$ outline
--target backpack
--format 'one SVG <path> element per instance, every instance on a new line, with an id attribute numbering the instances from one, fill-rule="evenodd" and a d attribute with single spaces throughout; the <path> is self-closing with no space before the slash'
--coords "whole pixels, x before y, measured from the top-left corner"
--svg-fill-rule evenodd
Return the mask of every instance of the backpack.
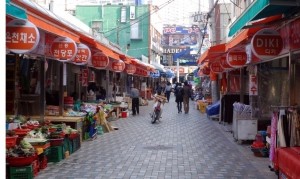
<path id="1" fill-rule="evenodd" d="M 184 93 L 184 92 L 183 88 L 179 87 L 178 89 L 177 87 L 177 91 L 176 96 L 178 97 L 182 97 Z"/>

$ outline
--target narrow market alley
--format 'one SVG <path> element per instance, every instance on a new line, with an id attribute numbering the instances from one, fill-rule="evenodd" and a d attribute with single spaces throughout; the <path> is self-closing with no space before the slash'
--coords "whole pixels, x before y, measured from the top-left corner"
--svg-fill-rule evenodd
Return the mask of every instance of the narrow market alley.
<path id="1" fill-rule="evenodd" d="M 140 179 L 145 178 L 204 178 L 208 179 L 213 178 L 277 178 L 274 172 L 271 172 L 268 167 L 268 158 L 263 158 L 255 157 L 247 144 L 241 145 L 235 143 L 231 133 L 227 131 L 231 126 L 220 124 L 216 121 L 207 119 L 206 115 L 195 109 L 191 100 L 190 105 L 190 112 L 187 114 L 182 113 L 178 114 L 172 93 L 170 103 L 166 103 L 160 123 L 151 124 L 149 114 L 152 108 L 153 101 L 149 101 L 149 106 L 140 106 L 140 114 L 136 116 L 131 115 L 127 118 L 121 118 L 111 123 L 120 129 L 118 130 L 100 135 L 93 141 L 84 141 L 80 149 L 68 158 L 58 163 L 48 163 L 48 167 L 38 173 L 37 179 L 53 178 L 70 178 L 74 179 L 85 178 L 136 178 Z"/>

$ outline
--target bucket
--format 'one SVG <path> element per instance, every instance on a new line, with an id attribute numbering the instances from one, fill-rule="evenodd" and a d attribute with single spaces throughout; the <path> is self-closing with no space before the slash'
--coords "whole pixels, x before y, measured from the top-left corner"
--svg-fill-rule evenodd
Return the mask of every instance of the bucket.
<path id="1" fill-rule="evenodd" d="M 122 115 L 121 113 L 122 118 L 127 118 L 127 111 L 122 111 Z"/>

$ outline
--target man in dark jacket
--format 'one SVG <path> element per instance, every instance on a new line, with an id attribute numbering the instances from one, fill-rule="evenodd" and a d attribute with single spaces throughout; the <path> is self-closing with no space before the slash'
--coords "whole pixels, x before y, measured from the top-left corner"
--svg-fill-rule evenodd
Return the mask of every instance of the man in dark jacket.
<path id="1" fill-rule="evenodd" d="M 184 92 L 183 97 L 183 102 L 185 114 L 187 114 L 189 111 L 189 99 L 191 96 L 191 88 L 187 81 L 185 81 L 184 83 L 183 90 L 183 94 Z"/>

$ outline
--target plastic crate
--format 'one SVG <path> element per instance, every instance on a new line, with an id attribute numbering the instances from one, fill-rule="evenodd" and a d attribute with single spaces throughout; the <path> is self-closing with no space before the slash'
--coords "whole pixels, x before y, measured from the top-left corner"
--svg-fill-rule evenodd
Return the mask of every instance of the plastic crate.
<path id="1" fill-rule="evenodd" d="M 35 175 L 36 177 L 39 171 L 39 160 L 35 160 L 32 164 L 34 177 Z"/>
<path id="2" fill-rule="evenodd" d="M 64 144 L 63 141 L 64 143 L 64 138 L 60 138 L 58 139 L 49 139 L 51 147 L 52 146 L 60 146 Z"/>
<path id="3" fill-rule="evenodd" d="M 18 135 L 14 135 L 16 136 L 6 136 L 6 148 L 11 148 L 15 146 L 17 141 Z"/>
<path id="4" fill-rule="evenodd" d="M 77 151 L 80 147 L 80 138 L 78 135 L 78 137 L 71 140 L 73 151 L 73 152 Z"/>
<path id="5" fill-rule="evenodd" d="M 68 140 L 69 152 L 70 154 L 74 153 L 73 147 L 72 140 Z"/>
<path id="6" fill-rule="evenodd" d="M 30 166 L 20 167 L 10 167 L 9 169 L 10 175 L 10 179 L 33 179 L 33 169 L 32 165 L 28 165 Z"/>
<path id="7" fill-rule="evenodd" d="M 45 169 L 47 167 L 48 161 L 46 156 L 44 155 L 40 157 L 39 160 L 39 167 L 40 171 L 41 169 Z"/>
<path id="8" fill-rule="evenodd" d="M 47 156 L 48 162 L 60 162 L 63 158 L 63 148 L 65 147 L 61 146 L 52 146 L 54 147 L 50 147 L 50 151 L 48 155 Z"/>

